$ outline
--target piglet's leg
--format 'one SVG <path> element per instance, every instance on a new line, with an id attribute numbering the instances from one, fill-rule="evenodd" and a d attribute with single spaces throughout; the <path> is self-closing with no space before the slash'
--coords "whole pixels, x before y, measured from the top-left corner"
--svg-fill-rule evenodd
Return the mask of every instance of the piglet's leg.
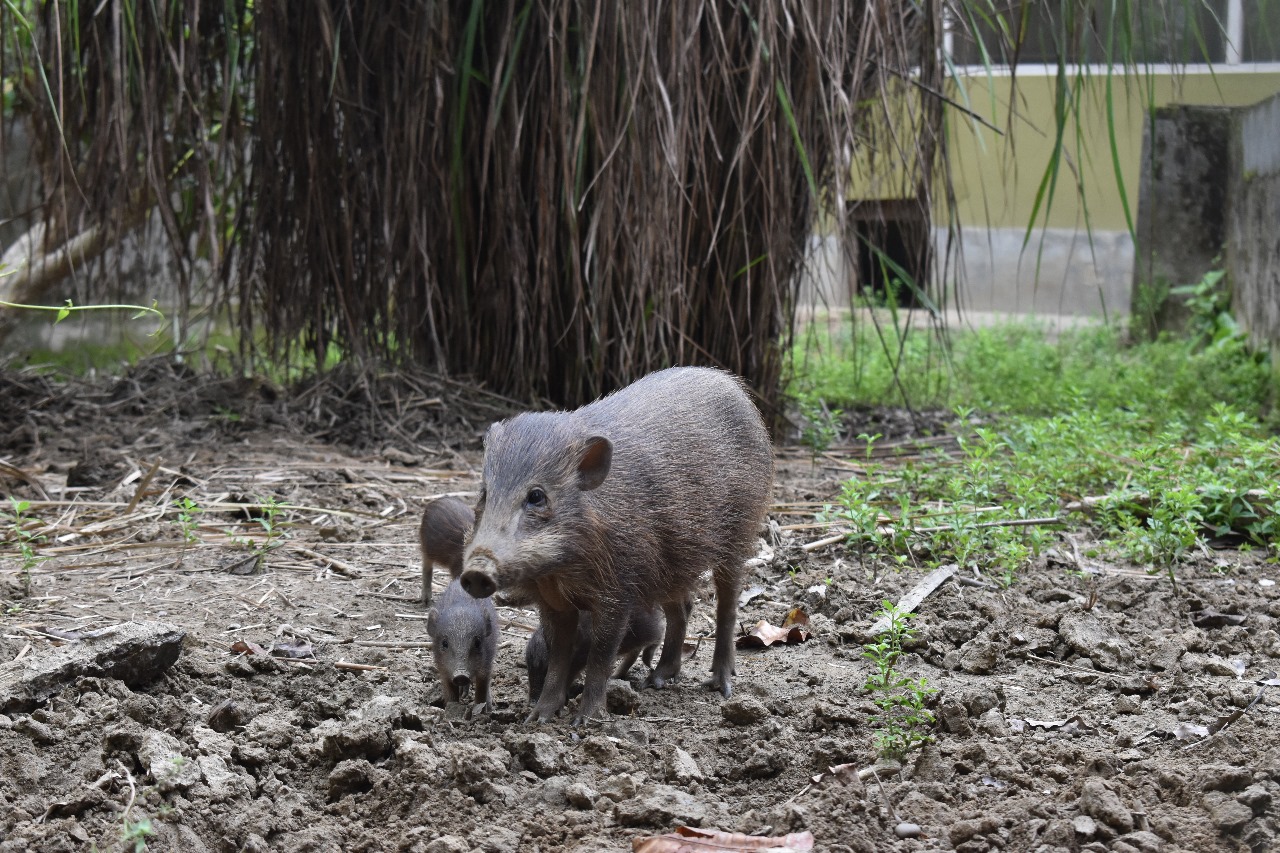
<path id="1" fill-rule="evenodd" d="M 566 702 L 571 670 L 574 639 L 576 635 L 579 613 L 576 609 L 554 610 L 545 605 L 541 608 L 541 621 L 548 645 L 547 674 L 538 700 L 527 717 L 525 722 L 548 722 L 555 718 Z"/>
<path id="2" fill-rule="evenodd" d="M 590 719 L 598 719 L 606 716 L 605 701 L 606 685 L 611 674 L 628 620 L 628 614 L 626 610 L 617 611 L 598 611 L 593 614 L 593 626 L 591 644 L 585 671 L 584 688 L 578 712 L 573 719 L 573 725 L 579 725 Z"/>
<path id="3" fill-rule="evenodd" d="M 655 669 L 651 672 L 647 685 L 659 689 L 678 677 L 682 662 L 682 649 L 686 631 L 689 609 L 684 601 L 663 603 L 662 607 L 666 620 L 666 625 L 661 655 Z"/>

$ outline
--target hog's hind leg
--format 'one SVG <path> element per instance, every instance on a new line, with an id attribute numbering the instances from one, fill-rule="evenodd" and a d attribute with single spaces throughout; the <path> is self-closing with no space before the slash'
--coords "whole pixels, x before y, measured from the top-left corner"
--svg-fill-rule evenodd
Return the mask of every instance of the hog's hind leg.
<path id="1" fill-rule="evenodd" d="M 737 626 L 737 609 L 742 561 L 735 558 L 725 562 L 713 569 L 713 579 L 716 591 L 716 638 L 710 678 L 704 685 L 709 688 L 718 690 L 726 700 L 732 695 L 732 676 L 736 675 L 735 662 L 735 641 Z"/>

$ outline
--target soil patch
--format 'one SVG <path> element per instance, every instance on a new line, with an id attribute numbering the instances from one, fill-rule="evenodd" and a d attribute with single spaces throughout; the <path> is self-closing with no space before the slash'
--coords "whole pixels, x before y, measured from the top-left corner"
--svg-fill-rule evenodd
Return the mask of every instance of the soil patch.
<path id="1" fill-rule="evenodd" d="M 861 647 L 880 601 L 904 596 L 926 572 L 864 565 L 838 545 L 807 552 L 800 546 L 823 536 L 812 517 L 859 461 L 782 451 L 772 518 L 778 528 L 747 581 L 741 623 L 778 622 L 795 606 L 810 613 L 812 640 L 739 653 L 735 696 L 727 701 L 699 686 L 711 647 L 704 642 L 675 686 L 644 691 L 642 664 L 610 689 L 611 718 L 598 726 L 528 725 L 523 648 L 537 616 L 504 607 L 492 713 L 467 719 L 462 706 L 445 706 L 428 650 L 415 534 L 423 504 L 438 493 L 472 496 L 478 480 L 478 432 L 509 404 L 429 377 L 366 391 L 336 383 L 294 397 L 249 381 L 221 383 L 151 366 L 151 374 L 70 386 L 16 373 L 0 375 L 0 475 L 5 493 L 29 501 L 43 539 L 28 588 L 14 544 L 0 551 L 0 664 L 45 654 L 67 636 L 131 621 L 167 622 L 187 632 L 179 660 L 156 681 L 131 688 L 115 678 L 82 677 L 29 713 L 0 714 L 0 851 L 122 850 L 225 851 L 491 851 L 628 850 L 633 839 L 686 824 L 768 836 L 810 830 L 819 850 L 1262 851 L 1280 834 L 1280 690 L 1258 684 L 1280 667 L 1280 571 L 1259 553 L 1204 552 L 1178 569 L 1179 596 L 1166 579 L 1103 558 L 1083 577 L 1048 552 L 1006 589 L 960 572 L 919 607 L 918 639 L 900 669 L 935 686 L 936 739 L 902 767 L 880 766 L 871 774 L 831 773 L 832 766 L 873 767 L 876 708 L 862 687 L 871 669 Z M 709 584 L 697 601 L 690 631 L 709 636 L 715 614 Z M 876 430 L 902 416 L 866 413 Z M 900 822 L 919 825 L 916 838 L 894 833 Z M 180 521 L 183 498 L 199 508 Z"/>

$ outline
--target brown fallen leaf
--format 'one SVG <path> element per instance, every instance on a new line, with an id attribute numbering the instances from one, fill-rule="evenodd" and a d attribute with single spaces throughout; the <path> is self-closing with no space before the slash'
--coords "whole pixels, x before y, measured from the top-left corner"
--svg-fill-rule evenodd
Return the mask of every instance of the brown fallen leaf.
<path id="1" fill-rule="evenodd" d="M 239 640 L 232 644 L 230 651 L 235 654 L 255 654 L 264 655 L 268 654 L 266 650 L 258 644 L 243 640 Z"/>
<path id="2" fill-rule="evenodd" d="M 732 853 L 745 853 L 749 851 L 768 851 L 772 853 L 802 853 L 813 849 L 814 837 L 809 831 L 773 837 L 754 836 L 681 826 L 671 833 L 660 836 L 639 837 L 632 840 L 632 853 L 701 853 L 705 851 L 728 851 Z"/>
<path id="3" fill-rule="evenodd" d="M 763 648 L 782 642 L 791 645 L 802 643 L 810 639 L 809 618 L 806 612 L 800 608 L 792 608 L 785 617 L 782 626 L 773 626 L 765 620 L 760 620 L 751 631 L 738 636 L 736 643 L 737 648 Z"/>

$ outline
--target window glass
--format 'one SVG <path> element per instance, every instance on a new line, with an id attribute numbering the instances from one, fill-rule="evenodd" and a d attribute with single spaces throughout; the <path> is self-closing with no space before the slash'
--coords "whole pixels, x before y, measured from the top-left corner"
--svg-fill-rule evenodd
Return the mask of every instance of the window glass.
<path id="1" fill-rule="evenodd" d="M 991 65 L 1057 63 L 1060 57 L 1071 63 L 1099 63 L 1108 61 L 1108 44 L 1112 61 L 1123 58 L 1140 63 L 1219 63 L 1224 61 L 1227 0 L 1130 0 L 1128 20 L 1112 17 L 1113 0 L 996 0 L 958 4 L 967 14 L 953 22 L 953 61 L 967 65 L 984 64 L 983 47 Z M 1272 32 L 1280 36 L 1279 0 L 1244 0 L 1256 19 L 1262 15 L 1259 5 L 1266 5 Z M 1246 36 L 1246 52 L 1250 43 Z"/>
<path id="2" fill-rule="evenodd" d="M 1243 27 L 1242 62 L 1273 62 L 1280 61 L 1280 0 L 1243 0 L 1244 23 Z"/>

